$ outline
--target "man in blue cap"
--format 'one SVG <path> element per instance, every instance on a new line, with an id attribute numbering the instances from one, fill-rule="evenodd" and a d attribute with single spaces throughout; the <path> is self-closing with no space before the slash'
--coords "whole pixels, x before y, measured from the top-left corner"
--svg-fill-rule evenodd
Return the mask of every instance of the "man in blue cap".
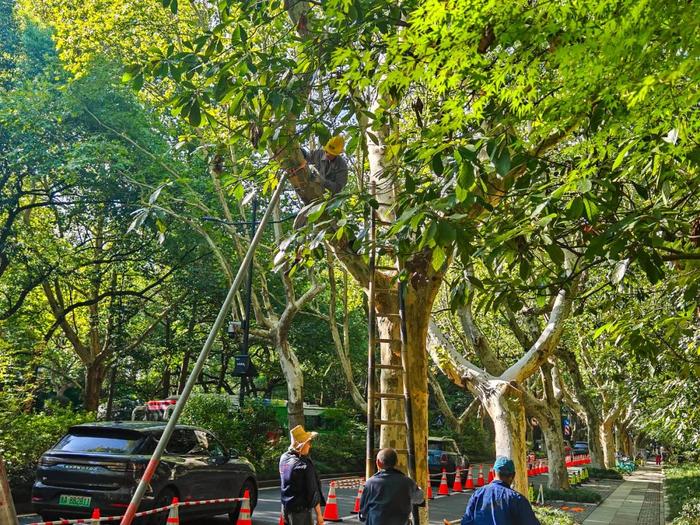
<path id="1" fill-rule="evenodd" d="M 515 476 L 515 465 L 511 459 L 500 455 L 494 463 L 495 479 L 489 484 L 475 491 L 468 503 L 465 514 L 461 521 L 461 525 L 540 525 L 527 499 L 516 491 L 510 488 Z"/>

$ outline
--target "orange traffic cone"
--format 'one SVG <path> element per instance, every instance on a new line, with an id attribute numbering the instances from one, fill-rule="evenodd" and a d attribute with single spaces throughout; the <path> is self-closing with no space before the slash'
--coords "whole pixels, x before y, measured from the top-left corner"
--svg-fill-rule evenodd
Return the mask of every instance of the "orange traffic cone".
<path id="1" fill-rule="evenodd" d="M 433 500 L 434 498 L 431 486 L 430 474 L 428 474 L 427 488 L 426 492 L 428 501 L 429 500 Z"/>
<path id="2" fill-rule="evenodd" d="M 477 487 L 483 487 L 485 483 L 484 482 L 483 469 L 483 465 L 480 465 L 479 474 L 478 473 L 477 483 Z"/>
<path id="3" fill-rule="evenodd" d="M 250 504 L 250 494 L 248 489 L 244 493 L 244 498 L 242 502 L 237 521 L 236 520 L 236 525 L 252 525 L 251 513 Z"/>
<path id="4" fill-rule="evenodd" d="M 468 475 L 467 476 L 466 484 L 465 488 L 471 490 L 475 489 L 474 488 L 474 484 L 472 474 L 471 468 L 470 466 L 467 470 Z"/>
<path id="5" fill-rule="evenodd" d="M 487 483 L 491 483 L 493 481 L 495 476 L 493 468 L 490 468 L 489 471 L 487 482 Z"/>
<path id="6" fill-rule="evenodd" d="M 442 472 L 442 476 L 440 484 L 438 491 L 438 495 L 449 496 L 449 488 L 447 480 L 446 470 L 443 467 Z"/>
<path id="7" fill-rule="evenodd" d="M 93 525 L 99 525 L 100 513 L 100 509 L 98 508 L 94 508 L 92 514 L 91 518 L 92 522 Z"/>
<path id="8" fill-rule="evenodd" d="M 460 473 L 460 469 L 457 465 L 456 468 L 456 472 L 452 490 L 454 491 L 452 492 L 462 492 L 463 489 L 461 479 Z"/>
<path id="9" fill-rule="evenodd" d="M 284 514 L 282 513 L 280 513 L 279 522 L 278 520 L 278 525 L 286 525 L 285 522 L 284 518 Z"/>
<path id="10" fill-rule="evenodd" d="M 363 493 L 364 485 L 361 484 L 359 487 L 357 496 L 356 497 L 354 507 L 351 513 L 355 514 L 359 514 L 360 510 L 360 505 L 361 497 Z"/>
<path id="11" fill-rule="evenodd" d="M 335 482 L 333 480 L 330 485 L 328 496 L 325 508 L 323 517 L 324 521 L 339 522 L 343 520 L 339 516 L 336 494 Z"/>
<path id="12" fill-rule="evenodd" d="M 165 522 L 170 525 L 179 525 L 180 522 L 179 517 L 179 501 L 177 497 L 172 497 L 171 505 L 168 516 Z"/>

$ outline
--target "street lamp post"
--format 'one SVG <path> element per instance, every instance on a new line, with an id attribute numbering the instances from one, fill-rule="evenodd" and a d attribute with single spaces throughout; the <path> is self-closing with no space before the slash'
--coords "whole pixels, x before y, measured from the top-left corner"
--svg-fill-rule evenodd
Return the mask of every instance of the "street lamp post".
<path id="1" fill-rule="evenodd" d="M 243 335 L 241 346 L 241 354 L 246 356 L 248 355 L 250 322 L 251 314 L 251 307 L 253 272 L 253 263 L 248 269 L 246 292 L 245 317 L 242 323 Z M 245 394 L 245 390 L 248 380 L 248 376 L 244 375 L 241 378 L 239 397 L 239 409 L 243 409 Z M 251 234 L 251 240 L 254 235 L 256 228 L 256 217 L 258 202 L 257 195 L 253 199 L 252 207 Z"/>

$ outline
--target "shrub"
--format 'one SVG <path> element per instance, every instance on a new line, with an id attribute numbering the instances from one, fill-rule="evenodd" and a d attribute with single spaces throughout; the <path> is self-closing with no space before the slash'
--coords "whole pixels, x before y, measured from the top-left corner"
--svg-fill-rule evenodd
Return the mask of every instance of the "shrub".
<path id="1" fill-rule="evenodd" d="M 566 490 L 553 490 L 545 487 L 544 490 L 544 494 L 545 500 L 561 500 L 571 502 L 599 503 L 603 497 L 600 494 L 591 490 L 580 488 L 573 488 Z"/>
<path id="2" fill-rule="evenodd" d="M 36 466 L 41 455 L 55 444 L 66 432 L 70 426 L 81 423 L 94 420 L 94 414 L 75 412 L 70 408 L 65 408 L 55 404 L 48 404 L 41 413 L 28 414 L 8 412 L 0 413 L 0 453 L 6 465 L 8 476 L 14 499 L 19 502 L 27 499 L 35 477 Z"/>
<path id="3" fill-rule="evenodd" d="M 589 468 L 588 470 L 590 478 L 603 479 L 609 479 L 622 480 L 623 476 L 616 470 L 612 469 L 607 469 Z"/>
<path id="4" fill-rule="evenodd" d="M 672 521 L 671 525 L 700 525 L 700 498 L 693 498 L 685 501 L 679 515 Z"/>
<path id="5" fill-rule="evenodd" d="M 666 479 L 665 483 L 666 493 L 668 494 L 669 512 L 671 518 L 683 515 L 686 503 L 692 507 L 690 502 L 700 494 L 700 464 L 685 464 L 664 469 Z M 696 522 L 686 522 L 689 523 L 698 523 Z"/>
<path id="6" fill-rule="evenodd" d="M 211 431 L 220 439 L 227 448 L 236 450 L 251 460 L 262 473 L 269 468 L 270 452 L 278 448 L 268 440 L 268 433 L 281 431 L 273 409 L 268 406 L 263 405 L 262 401 L 253 399 L 246 402 L 241 412 L 229 396 L 210 394 L 193 395 L 188 401 L 181 417 L 181 423 L 198 426 Z M 278 472 L 275 464 L 274 472 Z"/>
<path id="7" fill-rule="evenodd" d="M 575 522 L 571 516 L 560 510 L 547 507 L 533 507 L 536 516 L 542 525 L 575 525 Z"/>
<path id="8" fill-rule="evenodd" d="M 320 472 L 325 473 L 363 471 L 364 467 L 366 433 L 364 425 L 346 419 L 338 429 L 333 431 L 322 431 L 316 441 L 312 455 Z"/>

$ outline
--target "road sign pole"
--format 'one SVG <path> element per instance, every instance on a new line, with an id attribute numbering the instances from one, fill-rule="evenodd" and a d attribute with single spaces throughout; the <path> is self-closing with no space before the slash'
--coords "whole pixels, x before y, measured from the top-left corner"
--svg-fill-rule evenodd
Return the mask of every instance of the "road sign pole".
<path id="1" fill-rule="evenodd" d="M 280 178 L 279 183 L 272 196 L 246 254 L 241 264 L 198 358 L 170 417 L 153 454 L 122 519 L 119 525 L 130 525 L 139 506 L 182 412 L 203 368 L 211 348 L 228 315 L 228 311 L 252 261 L 256 247 L 261 239 L 266 225 L 271 216 L 283 190 L 287 175 L 283 174 Z"/>

